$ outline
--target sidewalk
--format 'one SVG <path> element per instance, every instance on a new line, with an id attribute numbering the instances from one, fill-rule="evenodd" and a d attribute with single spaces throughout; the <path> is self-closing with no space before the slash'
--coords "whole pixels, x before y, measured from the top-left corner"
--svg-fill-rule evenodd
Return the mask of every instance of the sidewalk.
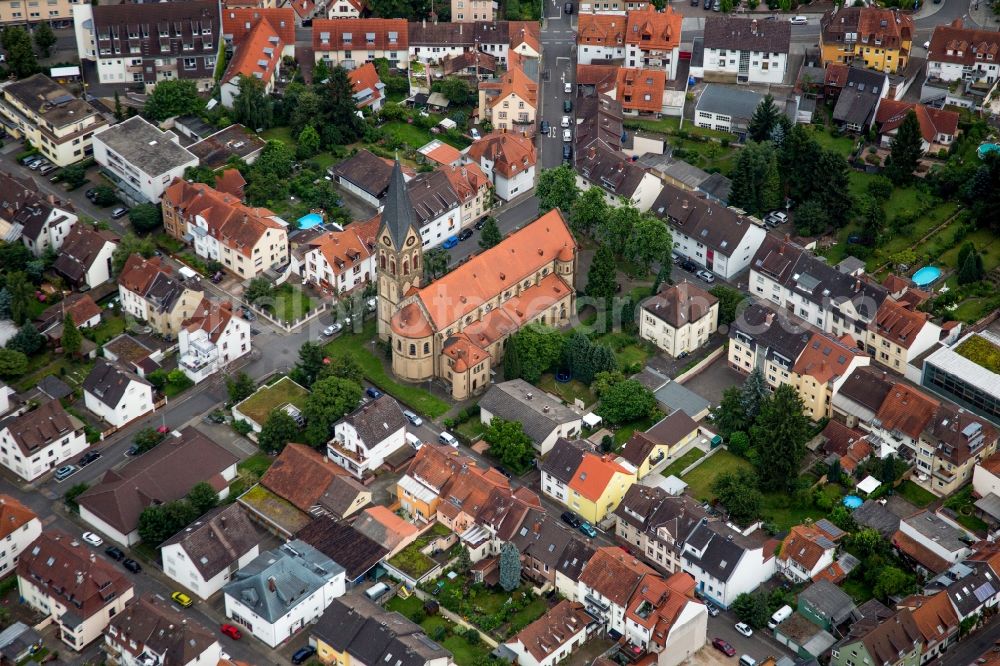
<path id="1" fill-rule="evenodd" d="M 997 30 L 1000 26 L 1000 16 L 993 13 L 991 3 L 986 0 L 973 0 L 970 5 L 968 15 L 967 27 L 979 27 L 990 30 Z M 968 25 L 971 23 L 976 25 Z"/>

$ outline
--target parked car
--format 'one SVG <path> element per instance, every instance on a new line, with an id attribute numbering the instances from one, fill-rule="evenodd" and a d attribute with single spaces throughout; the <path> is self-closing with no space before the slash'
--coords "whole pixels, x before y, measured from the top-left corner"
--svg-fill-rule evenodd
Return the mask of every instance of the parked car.
<path id="1" fill-rule="evenodd" d="M 563 130 L 563 142 L 567 143 L 572 141 L 572 134 L 571 130 L 567 128 Z"/>
<path id="2" fill-rule="evenodd" d="M 569 162 L 572 157 L 572 146 L 567 143 L 563 143 L 563 158 L 564 162 Z"/>
<path id="3" fill-rule="evenodd" d="M 486 224 L 489 216 L 480 218 L 474 225 L 475 230 L 482 230 Z"/>
<path id="4" fill-rule="evenodd" d="M 774 211 L 765 216 L 765 224 L 770 227 L 774 227 L 787 222 L 788 220 L 788 215 L 784 212 L 778 211 Z"/>
<path id="5" fill-rule="evenodd" d="M 720 12 L 721 10 L 721 0 L 714 0 L 713 3 L 712 7 L 712 11 L 716 12 Z"/>
<path id="6" fill-rule="evenodd" d="M 717 617 L 720 613 L 719 607 L 711 603 L 706 603 L 706 607 L 708 614 L 712 617 Z"/>
<path id="7" fill-rule="evenodd" d="M 95 451 L 91 451 L 82 456 L 78 463 L 78 465 L 81 467 L 88 465 L 101 457 L 101 453 Z"/>
<path id="8" fill-rule="evenodd" d="M 479 129 L 473 128 L 470 131 L 470 135 L 473 140 L 473 141 L 477 141 L 481 139 L 481 135 L 478 130 Z"/>
<path id="9" fill-rule="evenodd" d="M 540 126 L 540 133 L 543 135 L 548 135 L 550 128 L 548 121 L 542 119 Z"/>
<path id="10" fill-rule="evenodd" d="M 580 532 L 584 534 L 590 538 L 595 538 L 597 535 L 597 531 L 590 523 L 586 521 L 582 521 L 578 528 Z"/>
<path id="11" fill-rule="evenodd" d="M 100 547 L 103 543 L 103 539 L 99 536 L 92 532 L 85 532 L 82 536 L 83 540 L 87 543 L 95 547 Z"/>
<path id="12" fill-rule="evenodd" d="M 459 241 L 458 236 L 451 236 L 446 239 L 442 245 L 443 249 L 451 249 L 457 246 Z"/>
<path id="13" fill-rule="evenodd" d="M 135 574 L 141 573 L 142 569 L 141 565 L 137 562 L 130 558 L 126 558 L 121 564 L 129 571 Z"/>
<path id="14" fill-rule="evenodd" d="M 256 317 L 250 307 L 246 305 L 241 305 L 240 310 L 242 317 L 248 321 L 255 321 Z"/>
<path id="15" fill-rule="evenodd" d="M 409 410 L 404 410 L 403 414 L 412 425 L 417 426 L 422 426 L 422 419 L 415 413 Z"/>
<path id="16" fill-rule="evenodd" d="M 110 546 L 104 550 L 107 555 L 117 561 L 123 560 L 125 556 L 124 552 L 116 546 Z"/>
<path id="17" fill-rule="evenodd" d="M 343 327 L 340 323 L 335 323 L 329 326 L 328 326 L 323 329 L 322 333 L 324 337 L 330 337 L 336 334 L 341 331 Z"/>
<path id="18" fill-rule="evenodd" d="M 564 5 L 564 13 L 568 15 L 572 14 L 573 12 L 574 6 L 572 2 L 566 2 Z"/>
<path id="19" fill-rule="evenodd" d="M 189 596 L 184 593 L 176 591 L 171 594 L 171 599 L 175 602 L 181 606 L 185 608 L 192 606 L 194 602 Z"/>
<path id="20" fill-rule="evenodd" d="M 310 658 L 316 653 L 316 648 L 308 645 L 301 648 L 294 653 L 291 659 L 291 663 L 298 665 L 303 663 Z"/>
<path id="21" fill-rule="evenodd" d="M 223 280 L 224 276 L 224 272 L 220 270 L 216 272 L 211 276 L 210 281 L 214 284 L 218 284 Z"/>
<path id="22" fill-rule="evenodd" d="M 85 197 L 92 202 L 94 202 L 97 196 L 97 188 L 90 188 L 85 191 Z"/>
<path id="23" fill-rule="evenodd" d="M 229 624 L 221 624 L 220 631 L 227 636 L 234 640 L 239 640 L 242 636 L 242 634 L 238 628 L 233 625 Z"/>
<path id="24" fill-rule="evenodd" d="M 119 219 L 123 217 L 128 214 L 129 210 L 122 206 L 118 206 L 112 210 L 111 215 L 112 219 Z"/>
<path id="25" fill-rule="evenodd" d="M 54 477 L 56 481 L 62 481 L 70 476 L 78 470 L 77 466 L 73 465 L 66 465 L 56 470 Z"/>
<path id="26" fill-rule="evenodd" d="M 717 637 L 712 640 L 712 646 L 720 651 L 728 657 L 732 657 L 736 655 L 736 652 L 732 645 L 723 639 Z"/>
<path id="27" fill-rule="evenodd" d="M 735 629 L 742 635 L 746 637 L 752 637 L 753 631 L 750 626 L 745 623 L 740 622 L 735 625 Z"/>
<path id="28" fill-rule="evenodd" d="M 52 172 L 56 170 L 58 167 L 52 164 L 47 164 L 49 165 L 44 166 L 39 169 L 39 174 L 43 176 L 47 175 Z"/>
<path id="29" fill-rule="evenodd" d="M 576 529 L 580 527 L 582 522 L 574 513 L 567 511 L 561 514 L 561 519 L 567 524 Z"/>
<path id="30" fill-rule="evenodd" d="M 440 443 L 455 448 L 459 448 L 459 443 L 457 439 L 452 435 L 446 431 L 442 431 L 439 435 L 438 440 Z"/>
<path id="31" fill-rule="evenodd" d="M 789 20 L 790 23 L 794 25 L 806 25 L 808 22 L 808 18 L 803 15 L 793 15 Z"/>
<path id="32" fill-rule="evenodd" d="M 46 158 L 39 158 L 29 164 L 29 169 L 33 170 L 37 170 L 42 168 L 51 164 Z"/>
<path id="33" fill-rule="evenodd" d="M 695 275 L 707 283 L 714 283 L 715 279 L 714 275 L 710 272 L 706 270 L 698 270 Z"/>
<path id="34" fill-rule="evenodd" d="M 686 271 L 691 272 L 698 270 L 698 266 L 694 262 L 689 259 L 684 259 L 680 264 L 681 268 Z"/>
<path id="35" fill-rule="evenodd" d="M 573 108 L 573 104 L 571 99 L 566 99 L 563 103 L 563 107 L 564 113 L 570 113 Z"/>
<path id="36" fill-rule="evenodd" d="M 566 128 L 570 127 L 571 122 L 570 120 L 570 116 L 566 115 L 564 115 L 563 117 L 562 115 L 561 124 L 560 122 L 561 127 Z"/>
<path id="37" fill-rule="evenodd" d="M 365 392 L 369 397 L 373 399 L 377 399 L 383 395 L 381 391 L 376 388 L 372 387 L 368 387 Z"/>
<path id="38" fill-rule="evenodd" d="M 126 452 L 126 456 L 135 456 L 140 454 L 140 448 L 138 444 L 132 444 Z"/>
<path id="39" fill-rule="evenodd" d="M 29 155 L 21 158 L 20 163 L 24 166 L 28 166 L 31 162 L 37 161 L 41 159 L 38 155 Z"/>
<path id="40" fill-rule="evenodd" d="M 502 466 L 498 466 L 494 468 L 507 478 L 510 479 L 512 478 L 512 474 L 504 467 Z"/>
<path id="41" fill-rule="evenodd" d="M 471 229 L 466 228 L 461 231 L 458 236 L 459 241 L 463 241 L 467 240 L 472 237 L 473 233 Z"/>
<path id="42" fill-rule="evenodd" d="M 572 83 L 568 81 L 564 83 L 564 93 L 569 94 L 573 92 L 573 85 Z"/>

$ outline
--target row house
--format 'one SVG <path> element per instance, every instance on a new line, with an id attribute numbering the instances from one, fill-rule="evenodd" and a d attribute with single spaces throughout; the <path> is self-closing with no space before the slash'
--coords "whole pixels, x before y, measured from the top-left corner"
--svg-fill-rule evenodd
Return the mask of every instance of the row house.
<path id="1" fill-rule="evenodd" d="M 93 153 L 92 138 L 95 131 L 107 125 L 107 121 L 90 103 L 74 96 L 64 87 L 43 74 L 36 74 L 27 78 L 10 82 L 3 86 L 0 96 L 0 117 L 6 130 L 14 136 L 30 143 L 40 151 L 41 155 L 57 166 L 64 167 L 84 159 Z"/>
<path id="2" fill-rule="evenodd" d="M 681 570 L 681 552 L 683 544 L 701 522 L 707 521 L 708 515 L 703 506 L 687 495 L 672 496 L 660 487 L 635 484 L 630 488 L 615 511 L 615 537 L 640 553 L 645 560 L 668 574 Z"/>
<path id="3" fill-rule="evenodd" d="M 287 223 L 268 209 L 248 207 L 234 196 L 217 190 L 203 183 L 194 183 L 177 178 L 165 192 L 163 198 L 164 227 L 168 234 L 191 245 L 197 255 L 208 261 L 217 261 L 242 280 L 249 280 L 288 261 L 288 242 Z"/>
<path id="4" fill-rule="evenodd" d="M 625 38 L 627 21 L 625 17 L 617 15 L 587 14 L 581 13 L 578 19 L 577 40 L 578 65 L 587 65 L 609 61 L 616 61 L 623 62 L 626 55 Z"/>
<path id="5" fill-rule="evenodd" d="M 872 6 L 852 7 L 829 9 L 822 17 L 820 23 L 820 47 L 823 66 L 833 63 L 863 62 L 864 67 L 887 73 L 902 73 L 909 61 L 915 29 L 913 17 L 896 10 Z"/>
<path id="6" fill-rule="evenodd" d="M 648 4 L 643 8 L 628 13 L 625 38 L 626 52 L 625 65 L 629 67 L 662 69 L 670 80 L 676 79 L 679 58 L 679 50 L 681 38 L 682 16 L 669 5 L 664 11 L 657 11 L 652 4 Z"/>
<path id="7" fill-rule="evenodd" d="M 366 3 L 362 0 L 329 0 L 326 11 L 326 18 L 330 19 L 361 18 L 362 14 L 366 11 Z"/>
<path id="8" fill-rule="evenodd" d="M 72 20 L 73 5 L 78 4 L 83 0 L 54 0 L 50 3 L 46 2 L 45 6 L 37 5 L 30 5 L 26 7 L 15 0 L 0 3 L 0 25 L 15 25 L 29 27 L 47 21 L 52 27 L 59 27 Z"/>
<path id="9" fill-rule="evenodd" d="M 499 3 L 495 0 L 451 0 L 451 18 L 456 22 L 493 21 L 498 12 L 498 7 Z"/>
<path id="10" fill-rule="evenodd" d="M 478 165 L 492 184 L 493 191 L 498 198 L 504 201 L 509 201 L 518 195 L 533 188 L 537 161 L 537 153 L 533 140 L 513 133 L 495 131 L 484 136 L 469 147 L 465 157 Z"/>
<path id="11" fill-rule="evenodd" d="M 64 238 L 60 252 L 52 268 L 71 285 L 79 289 L 85 286 L 92 289 L 109 281 L 112 276 L 112 258 L 120 239 L 115 233 L 85 224 L 74 224 Z"/>
<path id="12" fill-rule="evenodd" d="M 877 363 L 901 374 L 908 374 L 911 363 L 941 341 L 944 334 L 941 327 L 931 321 L 929 314 L 917 310 L 905 302 L 899 302 L 892 298 L 886 298 L 879 307 L 868 327 L 866 338 L 866 351 Z M 919 375 L 915 378 L 919 381 Z"/>
<path id="13" fill-rule="evenodd" d="M 761 83 L 782 84 L 786 73 L 791 40 L 791 24 L 786 21 L 771 21 L 710 16 L 705 19 L 704 38 L 704 76 L 707 81 L 723 83 Z"/>
<path id="14" fill-rule="evenodd" d="M 637 479 L 642 479 L 651 474 L 658 472 L 672 460 L 690 449 L 701 433 L 698 424 L 684 411 L 679 409 L 660 420 L 644 432 L 635 432 L 619 451 L 621 459 L 635 468 Z"/>
<path id="15" fill-rule="evenodd" d="M 339 66 L 352 70 L 368 62 L 383 58 L 387 60 L 391 68 L 408 69 L 408 25 L 405 19 L 338 19 L 315 19 L 312 26 L 312 45 L 317 63 L 322 60 L 329 66 Z"/>
<path id="16" fill-rule="evenodd" d="M 374 248 L 376 235 L 381 221 L 378 215 L 369 220 L 350 224 L 342 231 L 333 231 L 325 232 L 310 242 L 304 256 L 304 271 L 302 276 L 305 281 L 340 294 L 349 292 L 360 286 L 374 283 L 376 268 Z"/>
<path id="17" fill-rule="evenodd" d="M 220 643 L 214 632 L 195 621 L 190 620 L 183 611 L 159 595 L 149 595 L 137 599 L 112 619 L 105 634 L 105 650 L 122 666 L 143 666 L 173 663 L 195 666 L 218 663 L 223 653 Z"/>
<path id="18" fill-rule="evenodd" d="M 49 251 L 59 252 L 71 231 L 77 224 L 79 218 L 71 204 L 57 199 L 52 195 L 45 195 L 39 191 L 37 184 L 29 177 L 22 179 L 11 174 L 0 172 L 0 230 L 8 242 L 20 240 L 34 256 L 40 258 Z"/>
<path id="19" fill-rule="evenodd" d="M 623 114 L 635 116 L 642 115 L 649 115 L 657 117 L 662 113 L 666 113 L 667 102 L 665 98 L 666 90 L 666 73 L 656 69 L 643 69 L 622 67 L 617 70 L 615 96 L 622 104 Z"/>
<path id="20" fill-rule="evenodd" d="M 939 656 L 959 639 L 960 621 L 953 607 L 947 591 L 942 590 L 936 593 L 912 595 L 900 601 L 896 607 L 909 609 L 922 637 L 920 664 L 924 664 Z"/>
<path id="21" fill-rule="evenodd" d="M 522 133 L 530 135 L 534 133 L 536 115 L 538 102 L 538 83 L 533 80 L 519 67 L 512 67 L 497 81 L 481 82 L 479 86 L 479 116 L 490 121 L 496 131 Z"/>
<path id="22" fill-rule="evenodd" d="M 892 537 L 892 544 L 904 559 L 916 568 L 932 575 L 943 573 L 954 565 L 966 559 L 972 552 L 973 537 L 965 530 L 954 523 L 929 510 L 925 510 L 901 520 L 898 529 Z"/>
<path id="23" fill-rule="evenodd" d="M 217 372 L 224 369 L 232 362 L 249 354 L 252 346 L 250 322 L 234 313 L 230 301 L 218 302 L 204 298 L 191 317 L 183 322 L 178 336 L 179 368 L 196 384 Z"/>
<path id="24" fill-rule="evenodd" d="M 436 247 L 461 230 L 463 201 L 453 186 L 451 180 L 442 169 L 419 174 L 406 184 L 406 190 L 424 250 Z"/>
<path id="25" fill-rule="evenodd" d="M 492 201 L 490 180 L 476 162 L 457 166 L 444 166 L 440 167 L 461 203 L 460 226 L 464 228 L 472 225 L 490 210 Z"/>
<path id="26" fill-rule="evenodd" d="M 544 493 L 592 524 L 600 524 L 610 517 L 629 489 L 636 481 L 636 471 L 632 465 L 625 466 L 611 455 L 601 455 L 580 443 L 560 437 L 542 465 L 542 489 Z"/>
<path id="27" fill-rule="evenodd" d="M 577 173 L 577 185 L 584 189 L 591 186 L 596 186 L 604 192 L 607 203 L 612 206 L 621 206 L 628 202 L 643 212 L 650 210 L 662 190 L 662 182 L 647 169 L 632 161 L 622 152 L 594 145 L 584 150 L 574 152 L 574 163 Z M 619 109 L 623 108 L 620 102 L 615 101 Z"/>
<path id="28" fill-rule="evenodd" d="M 595 624 L 582 604 L 564 599 L 537 620 L 533 622 L 504 643 L 504 647 L 516 656 L 515 663 L 531 666 L 552 666 L 565 660 L 571 655 L 575 648 L 581 647 L 586 641 Z"/>
<path id="29" fill-rule="evenodd" d="M 870 358 L 859 350 L 849 336 L 837 339 L 785 317 L 774 309 L 762 303 L 754 303 L 742 312 L 731 326 L 728 359 L 729 366 L 740 373 L 748 374 L 755 369 L 760 369 L 772 389 L 785 384 L 795 387 L 803 401 L 805 414 L 815 421 L 831 416 L 833 397 L 856 368 L 869 365 Z"/>
<path id="30" fill-rule="evenodd" d="M 920 101 L 929 104 L 977 108 L 983 105 L 989 92 L 1000 77 L 1000 38 L 994 30 L 965 28 L 962 18 L 956 18 L 950 24 L 935 26 L 927 53 L 926 76 L 921 92 Z"/>
<path id="31" fill-rule="evenodd" d="M 118 288 L 122 309 L 128 314 L 147 323 L 158 333 L 166 337 L 177 337 L 183 322 L 193 315 L 197 307 L 203 301 L 204 293 L 200 284 L 175 277 L 171 268 L 158 257 L 146 259 L 137 254 L 130 256 L 118 277 Z"/>
<path id="32" fill-rule="evenodd" d="M 74 29 L 79 59 L 96 62 L 98 78 L 101 84 L 143 84 L 148 92 L 160 81 L 175 80 L 193 80 L 202 92 L 212 88 L 221 37 L 220 7 L 216 0 L 193 0 L 189 2 L 105 5 L 77 4 L 73 6 Z"/>
<path id="33" fill-rule="evenodd" d="M 0 427 L 0 463 L 26 482 L 31 482 L 50 471 L 58 468 L 66 461 L 82 453 L 88 447 L 82 422 L 74 416 L 66 412 L 59 401 L 51 400 L 30 411 L 7 418 Z"/>
<path id="34" fill-rule="evenodd" d="M 855 664 L 881 664 L 885 666 L 914 666 L 920 662 L 923 637 L 909 609 L 904 608 L 895 612 L 888 611 L 888 617 L 880 617 L 867 618 L 852 625 L 849 634 L 835 644 L 832 649 L 829 663 L 833 666 L 851 666 Z"/>
<path id="35" fill-rule="evenodd" d="M 541 53 L 539 25 L 537 21 L 474 20 L 470 22 L 455 19 L 450 23 L 440 23 L 423 21 L 409 23 L 409 59 L 428 64 L 439 64 L 472 51 L 478 51 L 494 58 L 496 63 L 504 67 L 514 63 L 511 53 L 527 58 L 538 59 Z"/>
<path id="36" fill-rule="evenodd" d="M 920 435 L 916 457 L 917 469 L 927 480 L 918 478 L 918 482 L 939 496 L 948 496 L 968 482 L 972 477 L 977 466 L 996 451 L 998 435 L 997 428 L 980 416 L 962 409 L 951 403 L 943 402 L 935 413 L 932 420 Z"/>

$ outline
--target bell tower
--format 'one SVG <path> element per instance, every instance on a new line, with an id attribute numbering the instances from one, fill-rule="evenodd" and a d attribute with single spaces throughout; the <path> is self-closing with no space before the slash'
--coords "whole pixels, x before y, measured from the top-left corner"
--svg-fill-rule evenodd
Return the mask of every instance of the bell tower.
<path id="1" fill-rule="evenodd" d="M 423 269 L 422 262 L 422 244 L 414 211 L 407 190 L 400 164 L 396 160 L 392 173 L 376 242 L 378 267 L 378 332 L 380 340 L 388 340 L 391 334 L 390 323 L 400 302 L 411 288 L 419 288 Z"/>

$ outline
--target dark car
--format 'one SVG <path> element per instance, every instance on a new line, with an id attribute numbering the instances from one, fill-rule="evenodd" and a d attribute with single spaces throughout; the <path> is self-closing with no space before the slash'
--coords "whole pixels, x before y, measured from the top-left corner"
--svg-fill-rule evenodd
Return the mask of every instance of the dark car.
<path id="1" fill-rule="evenodd" d="M 87 465 L 95 461 L 102 456 L 100 452 L 94 451 L 90 451 L 83 456 L 78 462 L 78 465 L 82 467 Z"/>
<path id="2" fill-rule="evenodd" d="M 459 241 L 463 241 L 467 240 L 472 237 L 473 233 L 471 229 L 466 228 L 461 231 L 458 236 Z"/>
<path id="3" fill-rule="evenodd" d="M 563 160 L 567 162 L 572 158 L 572 149 L 571 145 L 563 143 Z"/>
<path id="4" fill-rule="evenodd" d="M 383 395 L 381 391 L 376 388 L 372 387 L 368 387 L 365 392 L 369 397 L 373 399 L 377 399 Z"/>
<path id="5" fill-rule="evenodd" d="M 141 572 L 142 568 L 139 563 L 134 560 L 127 558 L 122 563 L 125 568 L 132 573 L 137 574 Z"/>
<path id="6" fill-rule="evenodd" d="M 726 656 L 731 657 L 735 656 L 736 652 L 732 645 L 723 639 L 718 637 L 713 639 L 712 644 L 715 648 L 724 653 Z"/>
<path id="7" fill-rule="evenodd" d="M 294 664 L 302 664 L 316 653 L 316 648 L 308 645 L 301 648 L 294 653 L 290 661 Z"/>
<path id="8" fill-rule="evenodd" d="M 502 466 L 497 466 L 495 469 L 507 478 L 510 479 L 512 478 L 512 474 Z"/>
<path id="9" fill-rule="evenodd" d="M 573 12 L 574 7 L 572 2 L 566 2 L 564 5 L 564 13 L 567 14 L 572 14 Z"/>
<path id="10" fill-rule="evenodd" d="M 135 456 L 140 454 L 140 448 L 138 444 L 132 444 L 126 452 L 126 455 L 131 456 Z"/>
<path id="11" fill-rule="evenodd" d="M 566 99 L 563 103 L 563 109 L 564 113 L 571 113 L 573 106 L 572 99 Z"/>
<path id="12" fill-rule="evenodd" d="M 97 194 L 97 188 L 90 188 L 86 190 L 85 195 L 86 198 L 93 202 L 96 198 Z"/>
<path id="13" fill-rule="evenodd" d="M 568 511 L 561 514 L 561 519 L 566 523 L 575 529 L 579 528 L 581 524 L 581 520 L 576 515 Z"/>
<path id="14" fill-rule="evenodd" d="M 703 5 L 705 10 L 709 10 L 711 9 L 713 0 L 705 0 L 704 5 Z"/>
<path id="15" fill-rule="evenodd" d="M 681 268 L 689 272 L 693 272 L 698 270 L 698 266 L 692 260 L 686 259 L 680 263 Z"/>
<path id="16" fill-rule="evenodd" d="M 104 550 L 108 556 L 117 561 L 121 561 L 125 556 L 124 552 L 116 546 L 110 546 Z"/>
<path id="17" fill-rule="evenodd" d="M 223 279 L 224 275 L 223 271 L 217 271 L 209 280 L 214 284 L 219 284 Z"/>
<path id="18" fill-rule="evenodd" d="M 474 227 L 477 230 L 481 230 L 486 224 L 489 216 L 480 218 L 475 224 Z"/>
<path id="19" fill-rule="evenodd" d="M 542 120 L 540 127 L 540 133 L 544 135 L 548 134 L 550 130 L 550 126 L 547 120 Z"/>

